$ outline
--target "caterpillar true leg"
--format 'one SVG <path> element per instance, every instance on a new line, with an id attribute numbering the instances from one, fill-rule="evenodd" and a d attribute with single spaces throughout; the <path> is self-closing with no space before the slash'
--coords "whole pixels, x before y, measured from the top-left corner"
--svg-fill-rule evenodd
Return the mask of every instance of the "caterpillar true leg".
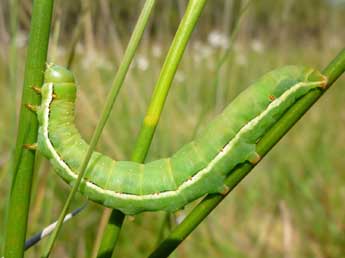
<path id="1" fill-rule="evenodd" d="M 41 88 L 37 86 L 31 86 L 31 87 L 36 93 L 41 94 Z"/>
<path id="2" fill-rule="evenodd" d="M 25 107 L 31 111 L 35 112 L 36 114 L 38 110 L 38 106 L 37 105 L 29 104 L 25 104 Z"/>
<path id="3" fill-rule="evenodd" d="M 25 144 L 22 146 L 26 149 L 36 151 L 38 147 L 38 144 L 36 143 L 32 143 L 34 144 Z"/>
<path id="4" fill-rule="evenodd" d="M 36 86 L 31 86 L 31 87 L 37 94 L 41 95 L 42 93 L 42 89 L 40 87 Z M 54 100 L 56 98 L 56 94 L 53 93 L 52 96 Z"/>

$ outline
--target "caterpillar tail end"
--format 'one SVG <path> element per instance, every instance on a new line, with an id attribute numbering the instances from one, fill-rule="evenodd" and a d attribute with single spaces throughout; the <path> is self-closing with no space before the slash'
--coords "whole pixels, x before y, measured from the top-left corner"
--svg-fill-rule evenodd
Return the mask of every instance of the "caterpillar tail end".
<path id="1" fill-rule="evenodd" d="M 24 148 L 29 150 L 36 151 L 38 147 L 38 144 L 36 143 L 32 144 L 24 144 L 23 146 Z"/>
<path id="2" fill-rule="evenodd" d="M 29 104 L 25 104 L 25 107 L 29 110 L 35 113 L 37 113 L 38 110 L 38 106 L 37 105 Z"/>

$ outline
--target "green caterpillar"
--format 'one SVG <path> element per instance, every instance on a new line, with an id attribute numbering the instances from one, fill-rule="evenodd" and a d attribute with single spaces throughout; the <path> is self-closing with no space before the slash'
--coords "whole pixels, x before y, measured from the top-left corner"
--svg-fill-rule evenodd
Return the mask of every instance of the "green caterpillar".
<path id="1" fill-rule="evenodd" d="M 85 176 L 78 190 L 91 200 L 121 211 L 126 214 L 134 214 L 144 211 L 164 210 L 170 212 L 178 210 L 190 202 L 208 193 L 225 193 L 228 189 L 224 183 L 225 178 L 233 168 L 242 163 L 246 162 L 257 163 L 261 157 L 256 153 L 256 144 L 272 125 L 276 123 L 286 110 L 290 107 L 301 97 L 316 88 L 325 88 L 327 84 L 327 78 L 317 71 L 311 68 L 296 66 L 287 66 L 268 73 L 244 91 L 201 133 L 191 142 L 187 144 L 170 157 L 143 164 L 127 161 L 116 161 L 97 152 L 93 153 L 88 165 Z M 45 74 L 45 82 L 40 91 L 42 95 L 42 104 L 36 109 L 39 122 L 38 149 L 44 156 L 48 158 L 59 176 L 72 185 L 76 180 L 79 167 L 89 145 L 81 137 L 74 124 L 76 92 L 77 88 L 73 74 L 67 69 L 57 65 L 48 65 Z"/>

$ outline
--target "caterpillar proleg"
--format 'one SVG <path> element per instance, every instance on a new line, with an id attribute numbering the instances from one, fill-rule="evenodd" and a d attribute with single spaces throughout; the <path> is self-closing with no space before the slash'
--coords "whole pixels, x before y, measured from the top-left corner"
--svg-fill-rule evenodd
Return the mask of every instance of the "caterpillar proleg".
<path id="1" fill-rule="evenodd" d="M 128 161 L 116 161 L 97 152 L 93 153 L 88 165 L 85 176 L 78 190 L 91 200 L 112 208 L 120 210 L 126 214 L 134 214 L 144 211 L 164 210 L 170 212 L 178 210 L 190 202 L 208 193 L 224 193 L 228 189 L 224 184 L 225 177 L 238 165 L 245 162 L 257 163 L 260 157 L 256 152 L 256 144 L 261 138 L 297 100 L 313 89 L 326 87 L 327 78 L 318 71 L 311 68 L 299 66 L 286 66 L 267 73 L 245 90 L 192 141 L 184 146 L 170 157 L 142 164 Z M 72 185 L 77 177 L 77 171 L 88 148 L 87 143 L 83 140 L 74 124 L 74 112 L 77 86 L 72 72 L 63 67 L 56 65 L 49 65 L 45 72 L 45 80 L 41 90 L 42 102 L 37 111 L 39 122 L 38 149 L 44 156 L 48 158 L 59 176 Z"/>

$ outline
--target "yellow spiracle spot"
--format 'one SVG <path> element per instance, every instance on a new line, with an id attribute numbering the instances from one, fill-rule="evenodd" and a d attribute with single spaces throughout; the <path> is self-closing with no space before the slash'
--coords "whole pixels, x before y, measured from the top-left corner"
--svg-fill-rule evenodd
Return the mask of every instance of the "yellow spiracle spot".
<path id="1" fill-rule="evenodd" d="M 158 116 L 156 115 L 148 115 L 144 118 L 144 122 L 147 126 L 148 125 L 152 126 L 157 124 L 158 120 Z"/>

